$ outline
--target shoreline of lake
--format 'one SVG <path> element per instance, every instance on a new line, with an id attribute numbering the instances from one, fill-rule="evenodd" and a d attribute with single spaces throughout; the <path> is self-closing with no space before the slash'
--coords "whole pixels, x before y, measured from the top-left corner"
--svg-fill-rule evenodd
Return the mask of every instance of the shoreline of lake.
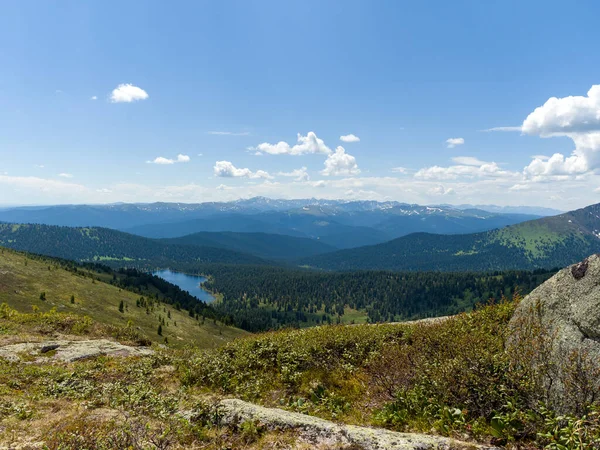
<path id="1" fill-rule="evenodd" d="M 182 290 L 186 291 L 197 299 L 206 303 L 213 303 L 216 299 L 210 292 L 202 287 L 202 283 L 206 281 L 207 277 L 199 275 L 192 275 L 168 269 L 161 269 L 163 270 L 153 271 L 152 274 L 159 277 L 168 282 L 178 286 Z"/>

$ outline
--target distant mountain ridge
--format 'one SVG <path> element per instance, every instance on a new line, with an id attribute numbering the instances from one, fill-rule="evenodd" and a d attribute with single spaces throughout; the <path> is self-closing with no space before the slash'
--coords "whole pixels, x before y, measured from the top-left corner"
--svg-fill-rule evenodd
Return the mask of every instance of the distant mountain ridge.
<path id="1" fill-rule="evenodd" d="M 562 267 L 576 262 L 593 253 L 600 252 L 600 203 L 588 207 L 551 217 L 546 217 L 480 233 L 457 235 L 439 235 L 424 233 L 416 233 L 378 245 L 349 249 L 304 259 L 298 263 L 323 269 L 336 270 L 368 270 L 373 269 L 398 270 L 477 271 L 517 269 L 529 269 Z"/>
<path id="2" fill-rule="evenodd" d="M 210 202 L 195 204 L 173 203 L 87 205 L 64 205 L 44 207 L 29 207 L 11 208 L 0 210 L 0 222 L 13 223 L 33 223 L 77 227 L 106 227 L 154 238 L 179 237 L 201 231 L 262 232 L 318 239 L 326 244 L 341 248 L 346 248 L 379 243 L 418 231 L 441 233 L 467 233 L 487 230 L 539 217 L 530 215 L 500 214 L 474 209 L 463 210 L 450 206 L 424 206 L 392 201 L 382 202 L 311 199 L 283 200 L 256 197 L 229 202 Z"/>

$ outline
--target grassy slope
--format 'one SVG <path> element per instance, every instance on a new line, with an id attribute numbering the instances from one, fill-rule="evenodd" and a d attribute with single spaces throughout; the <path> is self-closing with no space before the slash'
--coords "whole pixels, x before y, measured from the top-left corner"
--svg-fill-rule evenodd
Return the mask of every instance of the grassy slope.
<path id="1" fill-rule="evenodd" d="M 162 343 L 166 336 L 170 345 L 179 346 L 190 344 L 203 348 L 211 348 L 248 333 L 238 329 L 215 324 L 207 320 L 203 326 L 189 316 L 185 311 L 178 311 L 169 305 L 159 305 L 154 312 L 147 314 L 145 308 L 136 307 L 136 301 L 140 296 L 128 291 L 121 290 L 114 286 L 74 274 L 54 265 L 52 260 L 40 261 L 28 258 L 22 254 L 4 248 L 0 256 L 0 301 L 21 312 L 31 312 L 34 305 L 44 312 L 56 307 L 58 311 L 86 315 L 98 322 L 125 327 L 130 319 L 141 333 L 153 341 Z M 163 337 L 157 335 L 159 314 L 169 321 L 169 326 L 163 326 Z M 121 299 L 127 307 L 124 313 L 118 312 Z M 40 292 L 46 292 L 46 301 L 40 300 Z M 75 304 L 71 304 L 71 295 L 75 295 Z M 167 319 L 167 312 L 171 312 L 171 320 Z"/>

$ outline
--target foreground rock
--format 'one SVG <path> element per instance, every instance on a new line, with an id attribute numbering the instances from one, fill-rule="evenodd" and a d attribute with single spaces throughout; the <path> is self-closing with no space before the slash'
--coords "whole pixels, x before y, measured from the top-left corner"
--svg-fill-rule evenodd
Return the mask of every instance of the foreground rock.
<path id="1" fill-rule="evenodd" d="M 299 432 L 302 438 L 315 445 L 332 447 L 349 446 L 356 448 L 379 450 L 406 449 L 417 449 L 421 450 L 432 449 L 488 449 L 493 448 L 457 441 L 452 439 L 421 434 L 401 433 L 380 429 L 339 424 L 327 420 L 274 408 L 266 408 L 250 403 L 235 399 L 227 399 L 220 402 L 218 406 L 222 424 L 236 426 L 247 421 L 257 421 L 270 430 L 286 430 Z"/>
<path id="2" fill-rule="evenodd" d="M 47 362 L 51 360 L 66 362 L 72 362 L 104 355 L 117 356 L 143 356 L 152 354 L 153 350 L 143 347 L 135 347 L 124 345 L 105 339 L 97 339 L 95 340 L 61 340 L 33 343 L 23 343 L 8 345 L 0 348 L 0 357 L 13 362 L 25 361 L 42 362 Z"/>
<path id="3" fill-rule="evenodd" d="M 562 270 L 528 295 L 519 305 L 511 321 L 511 325 L 514 334 L 510 345 L 520 345 L 519 350 L 522 356 L 526 355 L 548 392 L 548 399 L 556 409 L 562 412 L 578 412 L 583 404 L 591 402 L 600 395 L 600 255 L 593 255 L 581 262 Z"/>

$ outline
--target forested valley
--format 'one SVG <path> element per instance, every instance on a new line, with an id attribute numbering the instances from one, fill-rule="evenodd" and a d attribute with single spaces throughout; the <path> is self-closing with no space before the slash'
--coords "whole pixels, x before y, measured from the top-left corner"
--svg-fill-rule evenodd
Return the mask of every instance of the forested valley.
<path id="1" fill-rule="evenodd" d="M 220 265 L 205 265 L 198 272 L 210 277 L 203 285 L 220 299 L 214 305 L 217 310 L 233 319 L 233 324 L 243 329 L 254 332 L 285 327 L 302 327 L 334 323 L 390 322 L 428 317 L 449 315 L 471 310 L 476 304 L 513 296 L 517 291 L 522 294 L 528 293 L 555 273 L 555 270 L 492 272 L 486 273 L 464 272 L 460 273 L 363 271 L 342 273 L 330 273 L 260 266 Z"/>

